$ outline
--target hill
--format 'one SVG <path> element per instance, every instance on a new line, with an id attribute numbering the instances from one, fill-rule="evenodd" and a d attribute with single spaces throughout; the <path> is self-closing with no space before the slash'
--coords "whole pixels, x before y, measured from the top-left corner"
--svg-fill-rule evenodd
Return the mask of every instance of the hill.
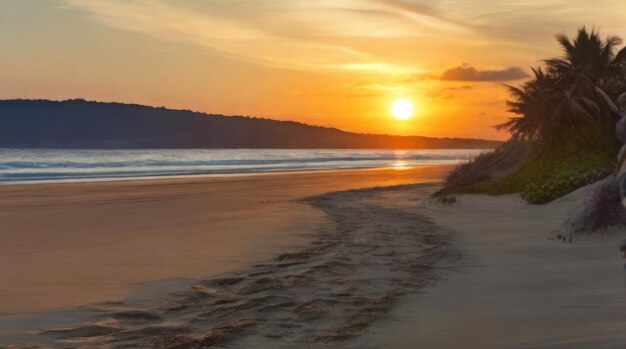
<path id="1" fill-rule="evenodd" d="M 351 133 L 332 128 L 307 125 L 303 123 L 237 116 L 230 116 L 207 114 L 185 110 L 176 110 L 131 104 L 94 102 L 77 99 L 61 101 L 39 100 L 0 100 L 0 148 L 88 148 L 93 149 L 192 148 L 320 148 L 324 149 L 337 148 L 404 148 L 408 149 L 463 148 L 494 148 L 502 142 L 477 139 L 437 138 L 414 136 L 399 136 Z"/>

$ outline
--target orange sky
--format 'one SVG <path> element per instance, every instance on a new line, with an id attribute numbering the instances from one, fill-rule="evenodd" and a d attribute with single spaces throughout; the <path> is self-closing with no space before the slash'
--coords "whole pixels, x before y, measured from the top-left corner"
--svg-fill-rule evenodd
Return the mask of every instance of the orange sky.
<path id="1" fill-rule="evenodd" d="M 520 84 L 531 65 L 559 53 L 552 34 L 563 31 L 572 32 L 581 24 L 598 25 L 604 34 L 626 35 L 623 19 L 626 3 L 615 0 L 603 1 L 602 6 L 588 1 L 534 0 L 517 1 L 465 0 L 422 1 L 414 0 L 188 0 L 53 0 L 49 1 L 7 0 L 0 3 L 0 98 L 84 98 L 92 100 L 129 102 L 226 114 L 237 114 L 299 121 L 359 132 L 459 137 L 506 138 L 506 134 L 496 132 L 490 127 L 507 119 L 504 103 L 508 95 L 502 83 Z M 393 120 L 388 109 L 396 98 L 406 98 L 415 105 L 416 113 L 410 120 Z"/>

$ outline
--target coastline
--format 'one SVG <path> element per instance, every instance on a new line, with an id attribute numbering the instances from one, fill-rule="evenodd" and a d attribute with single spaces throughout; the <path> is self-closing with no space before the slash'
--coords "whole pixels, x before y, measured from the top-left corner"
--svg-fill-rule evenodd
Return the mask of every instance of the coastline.
<path id="1" fill-rule="evenodd" d="M 424 167 L 445 167 L 452 168 L 457 164 L 445 163 L 404 164 L 400 163 L 398 165 L 377 167 L 358 167 L 327 169 L 319 169 L 293 170 L 240 173 L 223 173 L 189 174 L 164 175 L 150 176 L 128 177 L 110 178 L 106 177 L 98 178 L 86 178 L 58 179 L 27 181 L 18 181 L 0 182 L 0 186 L 33 185 L 79 184 L 84 183 L 103 183 L 126 182 L 146 182 L 157 181 L 161 182 L 174 181 L 194 181 L 217 180 L 254 177 L 312 174 L 325 174 L 348 171 L 369 171 L 392 170 L 400 171 Z"/>
<path id="2" fill-rule="evenodd" d="M 173 278 L 200 278 L 244 267 L 270 259 L 286 250 L 296 248 L 307 242 L 314 227 L 326 222 L 322 212 L 296 201 L 302 198 L 328 192 L 376 186 L 385 186 L 439 180 L 451 166 L 423 166 L 402 170 L 384 169 L 352 170 L 240 177 L 201 178 L 177 178 L 143 181 L 127 181 L 0 186 L 0 219 L 3 223 L 0 233 L 6 242 L 0 247 L 0 273 L 4 276 L 0 291 L 0 308 L 5 315 L 70 307 L 129 296 L 131 286 L 143 282 Z"/>
<path id="3" fill-rule="evenodd" d="M 265 203 L 270 193 L 288 206 L 278 205 L 281 221 L 289 205 L 309 207 L 323 218 L 306 227 L 308 235 L 294 245 L 277 247 L 256 263 L 222 266 L 223 271 L 176 283 L 166 292 L 151 295 L 153 302 L 136 302 L 131 299 L 87 304 L 66 313 L 65 323 L 30 322 L 38 326 L 26 336 L 17 335 L 0 342 L 8 344 L 31 344 L 59 348 L 70 343 L 75 347 L 134 345 L 162 348 L 205 346 L 240 348 L 255 346 L 278 348 L 295 344 L 303 348 L 413 348 L 417 345 L 432 348 L 466 347 L 471 348 L 619 348 L 626 344 L 622 313 L 626 311 L 623 263 L 615 249 L 624 231 L 613 230 L 603 237 L 593 236 L 571 244 L 549 239 L 571 210 L 576 208 L 591 188 L 584 188 L 545 206 L 529 206 L 513 195 L 498 197 L 466 194 L 454 206 L 441 206 L 430 201 L 430 194 L 438 188 L 441 177 L 449 168 L 428 167 L 403 171 L 341 171 L 331 176 L 320 173 L 282 178 L 279 186 L 291 189 L 281 194 L 272 187 L 259 186 L 259 181 L 224 180 L 170 183 L 180 195 L 196 187 L 220 189 L 232 195 L 233 186 L 247 192 L 254 187 L 267 193 L 255 198 Z M 102 208 L 111 203 L 111 193 L 98 192 L 94 197 Z M 74 192 L 84 192 L 83 184 L 63 185 L 63 191 Z M 132 183 L 111 182 L 128 196 Z M 143 188 L 140 195 L 163 199 L 162 195 Z M 313 216 L 305 215 L 295 220 L 298 227 Z M 53 190 L 60 187 L 43 185 L 36 190 Z M 147 189 L 165 185 L 148 181 Z M 117 192 L 116 202 L 130 199 Z M 265 184 L 275 183 L 276 177 L 267 177 Z M 17 199 L 28 203 L 28 192 Z M 220 201 L 220 209 L 225 209 L 229 203 Z M 84 205 L 70 200 L 64 204 Z M 158 290 L 159 284 L 146 284 Z M 246 223 L 241 215 L 238 224 Z M 366 189 L 350 189 L 360 185 Z"/>
<path id="4" fill-rule="evenodd" d="M 321 149 L 314 150 L 292 149 L 189 149 L 109 150 L 6 149 L 0 149 L 0 185 L 93 182 L 178 179 L 193 179 L 288 174 L 329 171 L 379 169 L 390 168 L 398 169 L 420 166 L 455 165 L 489 149 Z"/>
<path id="5" fill-rule="evenodd" d="M 69 303 L 64 310 L 0 319 L 0 324 L 9 325 L 0 343 L 52 346 L 70 342 L 79 345 L 97 342 L 104 346 L 141 341 L 155 347 L 170 347 L 160 342 L 196 341 L 198 328 L 223 334 L 210 340 L 220 342 L 237 334 L 237 342 L 268 340 L 270 336 L 239 336 L 251 323 L 249 318 L 269 318 L 287 308 L 293 322 L 299 322 L 305 327 L 296 331 L 282 328 L 274 322 L 254 323 L 257 330 L 272 334 L 279 332 L 295 341 L 307 340 L 311 343 L 342 342 L 359 334 L 373 321 L 386 313 L 398 297 L 420 287 L 436 277 L 430 270 L 430 264 L 448 254 L 446 236 L 432 233 L 438 229 L 418 216 L 404 216 L 377 206 L 362 207 L 363 200 L 382 189 L 381 185 L 401 185 L 418 181 L 439 181 L 450 167 L 423 167 L 404 170 L 342 171 L 329 175 L 316 173 L 286 178 L 266 177 L 265 183 L 227 178 L 216 182 L 179 180 L 141 183 L 145 187 L 137 193 L 137 182 L 112 182 L 104 188 L 99 184 L 36 185 L 25 191 L 18 189 L 5 197 L 16 207 L 22 206 L 47 218 L 40 210 L 33 211 L 32 197 L 60 190 L 64 199 L 48 197 L 64 210 L 86 205 L 85 199 L 100 210 L 127 202 L 139 202 L 142 207 L 149 203 L 147 196 L 163 201 L 162 191 L 173 185 L 185 199 L 199 188 L 212 188 L 214 201 L 218 190 L 237 197 L 234 187 L 248 194 L 254 185 L 256 199 L 275 208 L 262 213 L 295 223 L 275 236 L 270 246 L 255 246 L 244 251 L 247 261 L 221 262 L 216 272 L 207 272 L 211 265 L 200 264 L 202 276 L 192 279 L 173 271 L 170 288 L 158 290 L 164 283 L 147 283 L 145 288 L 151 289 L 150 299 L 131 299 L 107 294 L 104 302 L 78 300 L 79 309 Z M 252 226 L 266 239 L 270 225 L 236 215 L 237 225 Z M 287 215 L 294 207 L 306 207 L 319 215 Z M 247 199 L 235 202 L 239 210 L 259 210 L 258 202 L 246 207 Z M 295 229 L 305 239 L 284 241 Z M 140 236 L 142 244 L 153 244 L 154 235 Z M 260 184 L 281 186 L 286 192 L 278 192 L 276 186 L 258 190 Z M 219 200 L 219 210 L 229 211 L 227 201 Z M 417 226 L 424 226 L 423 233 L 413 235 Z M 345 190 L 361 186 L 374 188 Z M 214 263 L 224 256 L 212 256 Z M 229 235 L 239 233 L 230 227 Z M 387 228 L 375 223 L 385 221 Z M 109 249 L 120 249 L 114 243 Z M 87 190 L 89 198 L 81 196 Z M 328 309 L 342 310 L 328 313 Z M 73 281 L 66 275 L 66 282 Z"/>

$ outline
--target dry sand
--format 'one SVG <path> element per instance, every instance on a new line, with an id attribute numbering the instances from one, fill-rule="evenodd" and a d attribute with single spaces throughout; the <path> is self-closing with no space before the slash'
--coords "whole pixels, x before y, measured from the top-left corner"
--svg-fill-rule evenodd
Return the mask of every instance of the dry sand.
<path id="1" fill-rule="evenodd" d="M 354 347 L 365 348 L 626 348 L 626 270 L 618 248 L 619 241 L 625 237 L 626 228 L 614 229 L 603 237 L 597 236 L 569 243 L 549 239 L 553 230 L 558 230 L 570 211 L 578 207 L 590 188 L 585 188 L 544 206 L 529 206 L 514 195 L 499 197 L 465 195 L 458 204 L 448 207 L 435 206 L 431 204 L 406 209 L 427 216 L 440 226 L 452 229 L 454 246 L 463 256 L 458 262 L 447 265 L 441 272 L 447 275 L 447 280 L 441 281 L 423 293 L 405 297 L 392 311 L 386 319 L 373 325 L 371 332 L 353 343 Z M 380 200 L 409 208 L 412 194 L 408 192 L 391 191 Z"/>

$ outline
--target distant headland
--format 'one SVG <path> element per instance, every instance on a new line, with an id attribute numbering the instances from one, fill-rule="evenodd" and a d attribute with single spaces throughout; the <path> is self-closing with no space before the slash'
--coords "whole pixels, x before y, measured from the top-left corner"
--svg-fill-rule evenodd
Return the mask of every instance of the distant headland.
<path id="1" fill-rule="evenodd" d="M 0 147 L 4 148 L 115 149 L 139 149 L 160 148 L 164 149 L 225 148 L 334 149 L 447 149 L 457 148 L 461 149 L 494 148 L 503 143 L 498 141 L 460 138 L 440 138 L 352 133 L 333 128 L 309 125 L 297 122 L 238 116 L 228 116 L 131 104 L 95 102 L 78 99 L 60 101 L 15 99 L 11 100 L 0 100 Z"/>

